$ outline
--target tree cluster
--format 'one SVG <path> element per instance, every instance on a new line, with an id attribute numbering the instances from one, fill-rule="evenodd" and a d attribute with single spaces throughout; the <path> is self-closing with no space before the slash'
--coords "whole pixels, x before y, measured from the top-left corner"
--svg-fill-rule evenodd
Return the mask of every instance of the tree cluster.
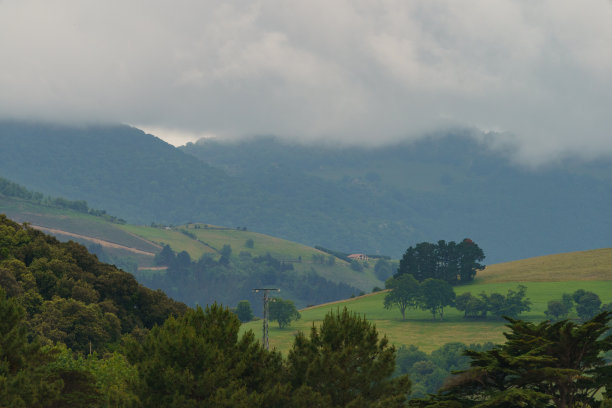
<path id="1" fill-rule="evenodd" d="M 255 313 L 260 316 L 262 312 L 260 295 L 252 293 L 253 288 L 270 286 L 283 288 L 283 292 L 291 293 L 294 300 L 299 307 L 311 304 L 318 304 L 346 298 L 359 292 L 356 288 L 343 283 L 332 282 L 321 276 L 314 268 L 297 274 L 292 263 L 282 262 L 269 254 L 255 257 L 246 252 L 234 257 L 231 246 L 225 245 L 220 251 L 220 258 L 216 259 L 209 255 L 205 255 L 197 261 L 192 260 L 188 253 L 184 251 L 177 254 L 166 244 L 156 258 L 157 264 L 168 266 L 166 273 L 154 274 L 136 272 L 136 276 L 140 282 L 150 287 L 162 290 L 174 298 L 191 305 L 219 302 L 228 305 L 235 305 L 242 300 L 249 300 Z"/>
<path id="2" fill-rule="evenodd" d="M 420 283 L 410 274 L 403 274 L 391 279 L 386 280 L 386 288 L 392 290 L 385 296 L 384 303 L 384 307 L 388 309 L 395 307 L 399 309 L 402 315 L 402 319 L 405 320 L 405 314 L 406 310 L 419 308 L 424 310 L 428 310 L 432 313 L 434 321 L 438 315 L 443 320 L 444 307 L 454 305 L 456 295 L 451 285 L 447 282 L 443 280 L 429 278 Z"/>
<path id="3" fill-rule="evenodd" d="M 505 295 L 498 293 L 487 294 L 483 292 L 476 296 L 472 295 L 470 292 L 466 292 L 456 297 L 455 302 L 455 307 L 460 311 L 464 311 L 464 318 L 486 318 L 488 313 L 498 318 L 506 316 L 515 318 L 523 312 L 530 310 L 531 301 L 526 298 L 526 287 L 522 285 L 518 285 L 517 290 L 508 289 L 507 294 Z"/>
<path id="4" fill-rule="evenodd" d="M 596 293 L 590 291 L 586 291 L 582 289 L 578 289 L 572 294 L 563 294 L 561 300 L 553 300 L 549 301 L 545 313 L 548 318 L 552 321 L 560 321 L 568 318 L 570 313 L 574 308 L 578 318 L 584 322 L 602 311 L 612 311 L 612 302 L 607 304 L 602 305 L 602 301 Z"/>
<path id="5" fill-rule="evenodd" d="M 480 247 L 468 237 L 458 244 L 453 241 L 447 242 L 441 239 L 437 244 L 426 242 L 422 242 L 408 248 L 400 261 L 399 267 L 395 277 L 405 274 L 410 274 L 420 282 L 430 278 L 443 280 L 453 285 L 472 282 L 478 270 L 482 270 L 485 266 L 479 263 L 486 257 Z"/>

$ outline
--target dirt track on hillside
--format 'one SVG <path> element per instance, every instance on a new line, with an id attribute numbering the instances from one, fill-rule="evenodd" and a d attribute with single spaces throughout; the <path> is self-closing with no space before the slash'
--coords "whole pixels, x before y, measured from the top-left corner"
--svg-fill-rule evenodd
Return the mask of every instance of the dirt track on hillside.
<path id="1" fill-rule="evenodd" d="M 128 251 L 134 253 L 147 256 L 155 256 L 155 253 L 145 251 L 134 248 L 129 247 L 108 241 L 103 240 L 83 235 L 73 233 L 61 230 L 44 227 L 36 225 L 30 224 L 30 227 L 52 234 L 57 234 L 85 240 L 98 244 L 104 247 L 111 248 L 120 249 Z"/>

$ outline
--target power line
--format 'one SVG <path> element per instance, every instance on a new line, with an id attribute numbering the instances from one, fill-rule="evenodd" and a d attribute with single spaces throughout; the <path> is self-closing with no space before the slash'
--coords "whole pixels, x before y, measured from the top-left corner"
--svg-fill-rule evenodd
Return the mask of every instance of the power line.
<path id="1" fill-rule="evenodd" d="M 269 292 L 272 291 L 276 292 L 280 292 L 280 288 L 256 288 L 252 291 L 256 293 L 263 291 L 263 315 L 264 313 L 263 320 L 263 347 L 267 350 L 269 350 L 269 326 L 268 322 L 269 318 L 269 310 L 268 306 L 270 298 L 269 297 Z"/>

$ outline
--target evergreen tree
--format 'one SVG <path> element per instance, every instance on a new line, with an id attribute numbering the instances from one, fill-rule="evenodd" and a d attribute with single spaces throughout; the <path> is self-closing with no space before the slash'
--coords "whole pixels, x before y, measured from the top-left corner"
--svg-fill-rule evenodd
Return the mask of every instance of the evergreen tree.
<path id="1" fill-rule="evenodd" d="M 607 333 L 612 313 L 605 312 L 580 325 L 567 320 L 556 323 L 547 321 L 537 324 L 508 318 L 510 331 L 505 334 L 507 342 L 485 352 L 467 351 L 466 355 L 472 358 L 471 368 L 456 375 L 449 380 L 441 393 L 431 398 L 411 401 L 410 405 L 417 407 L 528 407 L 543 408 L 596 407 L 600 406 L 597 400 L 598 393 L 612 384 L 612 367 L 603 359 L 603 354 L 612 349 L 612 334 Z"/>
<path id="2" fill-rule="evenodd" d="M 179 318 L 170 317 L 162 326 L 157 326 L 140 342 L 134 339 L 126 344 L 128 359 L 137 367 L 139 378 L 137 394 L 144 407 L 263 407 L 272 406 L 286 395 L 280 378 L 282 363 L 280 353 L 265 351 L 254 338 L 252 330 L 239 337 L 240 322 L 237 317 L 227 309 L 215 304 L 203 310 L 199 307 L 195 310 L 190 310 Z"/>
<path id="3" fill-rule="evenodd" d="M 240 321 L 243 322 L 248 322 L 252 320 L 253 318 L 253 314 L 251 306 L 249 301 L 247 300 L 243 300 L 238 303 L 236 310 L 236 314 Z"/>
<path id="4" fill-rule="evenodd" d="M 318 401 L 320 407 L 402 407 L 410 388 L 410 381 L 407 376 L 391 378 L 395 368 L 395 349 L 384 336 L 380 340 L 376 327 L 363 318 L 345 309 L 342 311 L 332 312 L 326 315 L 319 329 L 313 326 L 308 337 L 301 332 L 296 336 L 288 357 L 288 369 L 289 379 L 295 393 L 307 395 Z"/>

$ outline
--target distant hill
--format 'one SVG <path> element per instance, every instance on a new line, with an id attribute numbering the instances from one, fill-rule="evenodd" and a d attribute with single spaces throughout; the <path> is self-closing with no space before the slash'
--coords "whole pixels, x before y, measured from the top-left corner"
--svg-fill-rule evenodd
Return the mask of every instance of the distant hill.
<path id="1" fill-rule="evenodd" d="M 251 292 L 252 286 L 273 285 L 283 288 L 283 296 L 294 300 L 299 307 L 348 297 L 384 284 L 380 281 L 394 272 L 394 262 L 385 261 L 387 270 L 375 272 L 376 260 L 361 263 L 358 271 L 348 262 L 310 247 L 240 228 L 222 227 L 204 224 L 192 224 L 180 226 L 137 226 L 120 222 L 111 222 L 112 216 L 98 216 L 54 205 L 57 199 L 46 198 L 41 201 L 39 193 L 34 193 L 16 184 L 3 180 L 12 188 L 0 190 L 0 214 L 5 213 L 16 221 L 29 223 L 34 228 L 53 235 L 64 241 L 72 240 L 83 244 L 101 260 L 115 265 L 134 274 L 140 282 L 150 287 L 162 289 L 177 299 L 192 305 L 219 302 L 231 306 L 243 299 L 253 300 L 255 311 L 260 307 L 260 299 Z M 176 255 L 184 251 L 188 259 L 187 264 L 159 264 L 157 259 L 164 246 L 168 246 Z M 226 246 L 233 252 L 228 262 L 221 265 L 221 256 Z M 196 284 L 190 281 L 194 273 L 200 278 Z M 15 197 L 3 195 L 2 191 L 19 196 Z"/>
<path id="2" fill-rule="evenodd" d="M 293 144 L 271 137 L 257 137 L 234 142 L 226 142 L 208 139 L 188 144 L 181 149 L 271 194 L 283 194 L 294 199 L 296 209 L 302 203 L 315 206 L 330 202 L 338 208 L 350 208 L 350 213 L 338 216 L 349 226 L 359 226 L 359 231 L 346 227 L 357 238 L 367 242 L 366 248 L 399 257 L 407 247 L 421 241 L 456 240 L 470 237 L 482 247 L 490 264 L 546 254 L 605 247 L 612 245 L 609 233 L 612 223 L 607 203 L 612 199 L 612 161 L 581 162 L 568 160 L 536 169 L 525 169 L 511 163 L 506 153 L 490 149 L 485 142 L 480 143 L 461 131 L 449 134 L 433 136 L 413 143 L 404 142 L 382 147 L 347 147 Z M 350 241 L 337 240 L 333 247 L 346 250 Z M 361 233 L 368 231 L 370 240 L 363 239 Z"/>
<path id="3" fill-rule="evenodd" d="M 285 143 L 273 138 L 254 138 L 237 142 L 200 142 L 177 149 L 152 136 L 128 126 L 99 126 L 77 127 L 0 121 L 0 144 L 2 148 L 0 175 L 44 194 L 86 201 L 91 207 L 103 209 L 132 223 L 178 225 L 194 222 L 241 227 L 312 246 L 318 245 L 348 253 L 362 252 L 400 257 L 408 246 L 424 241 L 473 239 L 484 249 L 488 264 L 546 254 L 610 246 L 609 232 L 612 226 L 607 203 L 612 202 L 612 162 L 567 162 L 537 170 L 525 170 L 512 165 L 503 154 L 494 152 L 461 132 L 378 148 L 362 147 L 304 146 Z"/>

